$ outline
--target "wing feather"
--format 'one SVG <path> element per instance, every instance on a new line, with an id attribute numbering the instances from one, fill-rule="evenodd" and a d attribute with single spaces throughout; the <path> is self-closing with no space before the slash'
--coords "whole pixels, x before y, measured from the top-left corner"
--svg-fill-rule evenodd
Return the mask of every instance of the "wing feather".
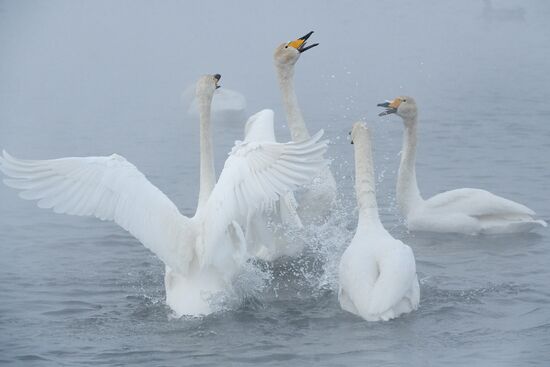
<path id="1" fill-rule="evenodd" d="M 380 315 L 392 308 L 410 292 L 416 279 L 416 267 L 414 255 L 410 247 L 402 243 L 399 247 L 392 249 L 390 253 L 386 253 L 378 262 L 380 275 L 376 281 L 370 295 L 369 313 L 375 315 Z"/>
<path id="2" fill-rule="evenodd" d="M 323 134 L 322 130 L 306 141 L 285 143 L 267 142 L 239 142 L 232 150 L 225 164 L 218 181 L 207 203 L 205 213 L 205 227 L 209 229 L 202 234 L 197 246 L 201 264 L 204 265 L 212 255 L 225 233 L 229 225 L 234 220 L 244 228 L 248 214 L 259 210 L 266 205 L 275 201 L 300 185 L 304 185 L 310 182 L 315 176 L 327 163 L 323 156 L 327 148 L 327 141 L 319 141 Z"/>
<path id="3" fill-rule="evenodd" d="M 189 218 L 182 215 L 174 204 L 133 165 L 121 156 L 113 155 L 106 157 L 75 157 L 47 160 L 25 160 L 14 158 L 4 151 L 0 159 L 0 169 L 8 178 L 4 180 L 6 185 L 21 190 L 20 197 L 29 200 L 36 200 L 39 207 L 51 209 L 55 212 L 83 216 L 94 216 L 103 220 L 112 220 L 134 236 L 171 268 L 185 273 L 192 258 L 195 232 Z"/>
<path id="4" fill-rule="evenodd" d="M 479 189 L 464 188 L 449 191 L 438 194 L 427 200 L 426 203 L 430 208 L 436 210 L 443 207 L 446 211 L 453 211 L 467 214 L 473 216 L 500 215 L 523 215 L 532 216 L 536 214 L 527 207 L 511 200 L 495 195 L 488 191 Z"/>

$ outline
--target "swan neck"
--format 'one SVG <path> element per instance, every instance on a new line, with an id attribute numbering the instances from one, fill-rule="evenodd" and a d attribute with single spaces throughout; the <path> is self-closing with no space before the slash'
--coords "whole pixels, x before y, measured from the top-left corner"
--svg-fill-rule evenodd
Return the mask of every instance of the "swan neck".
<path id="1" fill-rule="evenodd" d="M 200 185 L 199 192 L 198 209 L 204 206 L 214 188 L 215 182 L 214 155 L 211 128 L 211 108 L 212 96 L 205 95 L 207 96 L 200 96 L 198 101 L 199 105 L 200 131 Z"/>
<path id="2" fill-rule="evenodd" d="M 376 197 L 374 169 L 372 155 L 372 151 L 369 138 L 361 135 L 360 139 L 354 139 L 355 161 L 355 173 L 356 171 L 355 187 L 359 213 L 359 225 L 381 225 L 380 222 Z"/>
<path id="3" fill-rule="evenodd" d="M 310 135 L 305 124 L 303 116 L 299 107 L 297 97 L 295 93 L 293 77 L 294 75 L 294 65 L 282 65 L 276 64 L 279 85 L 282 95 L 284 109 L 286 114 L 287 122 L 291 135 L 292 141 L 302 141 L 308 139 Z"/>
<path id="4" fill-rule="evenodd" d="M 419 204 L 423 201 L 417 183 L 415 166 L 416 162 L 417 127 L 417 117 L 405 121 L 405 128 L 403 138 L 403 142 L 400 165 L 398 174 L 397 187 L 397 193 L 396 197 L 401 213 L 406 216 Z"/>

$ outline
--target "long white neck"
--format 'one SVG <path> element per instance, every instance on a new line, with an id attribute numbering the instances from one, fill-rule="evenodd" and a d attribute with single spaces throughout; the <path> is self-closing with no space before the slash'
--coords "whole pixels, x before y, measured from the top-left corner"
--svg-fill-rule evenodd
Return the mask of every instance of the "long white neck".
<path id="1" fill-rule="evenodd" d="M 211 114 L 211 109 L 212 95 L 204 95 L 198 97 L 200 125 L 200 185 L 197 211 L 205 205 L 215 185 L 215 179 L 214 158 L 212 138 L 210 118 Z"/>
<path id="2" fill-rule="evenodd" d="M 283 106 L 285 110 L 287 121 L 290 130 L 292 141 L 302 141 L 308 139 L 310 136 L 304 121 L 303 116 L 300 110 L 294 88 L 293 75 L 294 77 L 294 65 L 284 65 L 276 64 L 278 80 L 283 100 Z"/>
<path id="3" fill-rule="evenodd" d="M 417 117 L 405 121 L 405 128 L 403 138 L 403 142 L 400 165 L 398 173 L 396 198 L 402 215 L 407 216 L 415 207 L 423 202 L 417 183 L 415 167 L 416 155 L 417 133 L 416 134 L 417 124 Z"/>
<path id="4" fill-rule="evenodd" d="M 356 177 L 355 184 L 356 194 L 359 211 L 359 226 L 381 226 L 378 211 L 376 196 L 374 171 L 371 144 L 367 129 L 357 132 L 353 138 L 355 154 L 355 169 Z"/>

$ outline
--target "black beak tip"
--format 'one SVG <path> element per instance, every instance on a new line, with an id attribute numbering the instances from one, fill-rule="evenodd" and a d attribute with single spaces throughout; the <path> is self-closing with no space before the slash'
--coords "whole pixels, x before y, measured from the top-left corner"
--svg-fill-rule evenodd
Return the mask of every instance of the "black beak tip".
<path id="1" fill-rule="evenodd" d="M 302 53 L 310 49 L 319 45 L 319 43 L 315 43 L 306 47 L 303 47 L 298 50 L 301 54 Z"/>
<path id="2" fill-rule="evenodd" d="M 377 106 L 380 107 L 389 107 L 389 102 L 385 102 L 381 103 L 378 103 Z"/>
<path id="3" fill-rule="evenodd" d="M 314 32 L 315 31 L 310 31 L 310 32 L 303 36 L 304 37 L 298 38 L 302 40 L 307 40 Z"/>

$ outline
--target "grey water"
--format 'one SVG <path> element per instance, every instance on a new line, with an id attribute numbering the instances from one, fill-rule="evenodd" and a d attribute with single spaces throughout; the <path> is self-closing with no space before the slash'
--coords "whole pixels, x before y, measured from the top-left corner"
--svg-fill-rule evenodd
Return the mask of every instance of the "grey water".
<path id="1" fill-rule="evenodd" d="M 404 94 L 415 96 L 420 109 L 417 174 L 424 197 L 461 186 L 483 188 L 531 207 L 543 219 L 550 220 L 550 22 L 550 4 L 546 1 L 491 1 L 296 2 L 70 1 L 3 1 L 0 5 L 0 148 L 18 157 L 42 159 L 119 153 L 133 163 L 187 215 L 193 215 L 198 191 L 198 120 L 188 114 L 180 94 L 203 73 L 222 73 L 221 85 L 246 95 L 248 107 L 245 116 L 219 116 L 214 123 L 217 172 L 234 141 L 242 137 L 244 118 L 262 108 L 275 109 L 278 140 L 289 139 L 271 58 L 276 45 L 315 30 L 311 40 L 321 45 L 303 54 L 296 66 L 296 90 L 310 131 L 322 128 L 331 142 L 329 153 L 339 188 L 339 204 L 326 225 L 303 230 L 309 245 L 302 256 L 270 264 L 254 263 L 255 269 L 237 281 L 243 296 L 218 313 L 206 317 L 174 319 L 164 302 L 163 264 L 130 235 L 112 223 L 53 214 L 17 197 L 16 191 L 0 185 L 0 364 L 19 366 L 134 365 L 143 366 L 356 366 L 521 366 L 550 365 L 550 229 L 522 235 L 477 237 L 407 232 L 395 204 L 394 191 L 403 126 L 397 117 L 379 118 L 376 103 Z M 337 299 L 337 266 L 340 255 L 354 233 L 356 217 L 353 187 L 353 154 L 347 135 L 354 120 L 363 119 L 373 128 L 378 197 L 382 221 L 391 234 L 414 249 L 421 289 L 420 309 L 390 322 L 369 323 L 340 309 Z"/>

